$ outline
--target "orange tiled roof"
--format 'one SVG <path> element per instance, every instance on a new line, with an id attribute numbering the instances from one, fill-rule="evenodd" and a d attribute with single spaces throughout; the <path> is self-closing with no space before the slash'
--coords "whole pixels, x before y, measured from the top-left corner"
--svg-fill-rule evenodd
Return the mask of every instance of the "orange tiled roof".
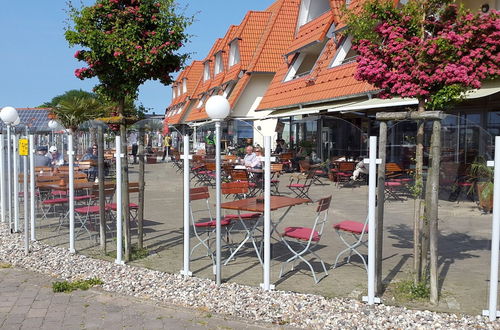
<path id="1" fill-rule="evenodd" d="M 250 64 L 249 71 L 256 72 L 276 72 L 283 62 L 282 56 L 285 52 L 295 37 L 295 29 L 299 13 L 300 5 L 300 0 L 278 0 L 269 8 L 273 10 L 273 19 L 266 30 L 266 33 L 263 37 L 259 46 L 260 50 L 252 63 Z"/>
<path id="2" fill-rule="evenodd" d="M 291 107 L 306 103 L 312 103 L 324 101 L 351 95 L 361 94 L 376 90 L 372 86 L 367 83 L 358 81 L 354 79 L 354 75 L 357 63 L 351 63 L 345 64 L 332 68 L 329 67 L 336 50 L 332 39 L 326 44 L 326 48 L 318 60 L 315 69 L 309 75 L 289 81 L 283 82 L 289 68 L 286 63 L 282 65 L 271 83 L 257 110 L 281 108 Z"/>
<path id="3" fill-rule="evenodd" d="M 288 49 L 286 53 L 287 55 L 309 44 L 323 40 L 332 24 L 334 16 L 332 11 L 327 11 L 322 15 L 315 19 L 301 26 L 297 34 L 297 36 Z"/>

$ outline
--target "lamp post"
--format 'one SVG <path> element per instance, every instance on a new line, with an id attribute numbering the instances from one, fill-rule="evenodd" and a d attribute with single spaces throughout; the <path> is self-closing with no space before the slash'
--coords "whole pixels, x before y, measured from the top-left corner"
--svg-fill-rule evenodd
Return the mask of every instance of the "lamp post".
<path id="1" fill-rule="evenodd" d="M 220 122 L 228 116 L 230 111 L 230 105 L 227 99 L 220 95 L 214 95 L 207 100 L 205 109 L 209 117 L 215 121 L 215 143 L 216 149 L 215 153 L 216 173 L 216 264 L 215 268 L 216 278 L 216 284 L 221 285 L 221 181 L 220 148 Z"/>
<path id="2" fill-rule="evenodd" d="M 12 180 L 11 157 L 11 131 L 10 133 L 11 126 L 19 117 L 16 108 L 9 106 L 5 106 L 0 112 L 0 119 L 6 124 L 7 128 L 7 184 L 7 188 L 8 204 L 9 222 L 10 228 L 12 231 Z"/>

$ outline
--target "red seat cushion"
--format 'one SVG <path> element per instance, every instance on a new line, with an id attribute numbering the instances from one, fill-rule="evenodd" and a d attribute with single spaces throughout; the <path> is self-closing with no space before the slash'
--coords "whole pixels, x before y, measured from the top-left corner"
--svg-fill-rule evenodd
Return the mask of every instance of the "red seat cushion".
<path id="1" fill-rule="evenodd" d="M 69 201 L 68 198 L 58 198 L 54 199 L 50 199 L 42 201 L 42 204 L 50 205 L 54 204 L 58 204 L 67 203 Z"/>
<path id="2" fill-rule="evenodd" d="M 288 187 L 301 188 L 306 187 L 306 185 L 302 184 L 290 184 L 292 185 L 288 185 Z"/>
<path id="3" fill-rule="evenodd" d="M 97 205 L 93 205 L 95 206 L 88 206 L 77 208 L 75 208 L 75 212 L 80 213 L 99 213 L 99 206 Z"/>
<path id="4" fill-rule="evenodd" d="M 319 241 L 321 236 L 320 237 L 319 232 L 316 231 L 311 228 L 303 227 L 286 227 L 282 236 L 285 236 L 302 240 L 309 240 L 310 236 L 311 236 L 311 232 L 313 232 L 312 240 L 315 241 Z"/>
<path id="5" fill-rule="evenodd" d="M 352 174 L 351 173 L 343 172 L 337 172 L 336 175 L 338 176 L 342 176 L 346 177 L 344 176 L 349 176 L 349 178 Z"/>
<path id="6" fill-rule="evenodd" d="M 76 196 L 75 195 L 74 200 L 79 200 L 77 201 L 83 200 L 87 200 L 92 198 L 92 196 L 90 195 L 79 195 L 81 196 Z"/>
<path id="7" fill-rule="evenodd" d="M 261 214 L 259 213 L 245 213 L 239 215 L 242 219 L 248 219 L 257 218 L 261 216 Z M 238 219 L 238 214 L 227 214 L 229 215 L 225 215 L 224 219 Z"/>
<path id="8" fill-rule="evenodd" d="M 51 194 L 54 195 L 62 195 L 66 196 L 67 195 L 67 191 L 63 190 L 52 190 Z"/>
<path id="9" fill-rule="evenodd" d="M 398 181 L 399 182 L 393 181 L 387 181 L 389 182 L 385 182 L 385 186 L 393 186 L 391 187 L 398 186 L 402 186 L 402 183 Z"/>
<path id="10" fill-rule="evenodd" d="M 195 227 L 214 227 L 216 226 L 216 222 L 214 219 L 213 221 L 201 222 L 195 223 Z M 226 226 L 230 224 L 231 222 L 231 220 L 227 219 L 222 219 L 221 222 L 221 226 Z"/>
<path id="11" fill-rule="evenodd" d="M 345 220 L 333 226 L 334 229 L 339 230 L 347 231 L 356 234 L 361 234 L 363 231 L 364 223 L 349 220 Z M 368 232 L 368 224 L 365 229 L 365 233 Z"/>
<path id="12" fill-rule="evenodd" d="M 461 187 L 469 187 L 473 185 L 471 182 L 457 182 L 457 185 Z"/>
<path id="13" fill-rule="evenodd" d="M 117 204 L 115 203 L 108 203 L 110 204 L 106 204 L 106 207 L 111 210 L 116 211 L 117 209 Z M 132 209 L 137 209 L 139 207 L 138 204 L 133 203 L 129 203 L 129 208 Z"/>

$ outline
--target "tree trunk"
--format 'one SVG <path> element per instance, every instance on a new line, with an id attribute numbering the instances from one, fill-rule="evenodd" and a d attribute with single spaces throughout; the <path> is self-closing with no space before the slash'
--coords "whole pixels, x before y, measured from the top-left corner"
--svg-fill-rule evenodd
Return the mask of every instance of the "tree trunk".
<path id="1" fill-rule="evenodd" d="M 102 253 L 105 254 L 106 252 L 106 219 L 104 187 L 104 146 L 103 129 L 100 125 L 97 130 L 98 161 L 98 173 L 97 175 L 99 187 L 99 206 L 100 228 L 100 248 Z"/>
<path id="2" fill-rule="evenodd" d="M 422 269 L 421 256 L 422 249 L 421 240 L 421 232 L 420 227 L 421 219 L 423 179 L 422 172 L 423 174 L 423 152 L 424 126 L 425 122 L 421 120 L 417 122 L 416 150 L 415 157 L 415 187 L 417 191 L 415 195 L 414 220 L 414 282 L 416 283 L 420 282 Z M 418 111 L 420 113 L 425 111 L 425 100 L 419 100 Z"/>
<path id="3" fill-rule="evenodd" d="M 376 239 L 376 290 L 378 295 L 381 295 L 383 291 L 382 272 L 383 244 L 384 202 L 385 204 L 385 174 L 386 154 L 387 132 L 387 123 L 384 121 L 380 122 L 379 135 L 379 141 L 378 158 L 382 160 L 378 168 L 377 197 L 377 216 Z"/>
<path id="4" fill-rule="evenodd" d="M 439 186 L 439 180 L 441 148 L 441 122 L 437 120 L 433 122 L 433 129 L 430 154 L 432 161 L 429 162 L 431 170 L 428 175 L 428 194 L 429 198 L 425 205 L 429 210 L 426 217 L 428 221 L 430 234 L 429 238 L 430 250 L 430 300 L 432 304 L 437 304 L 439 300 L 438 279 L 438 208 Z"/>
<path id="5" fill-rule="evenodd" d="M 139 143 L 138 147 L 139 159 L 139 197 L 138 204 L 139 204 L 137 216 L 138 236 L 138 248 L 141 249 L 143 248 L 143 228 L 144 212 L 145 188 L 144 190 L 145 184 L 145 163 L 144 134 L 144 130 L 140 128 L 139 135 Z"/>
<path id="6" fill-rule="evenodd" d="M 121 152 L 126 156 L 122 162 L 122 202 L 123 218 L 124 246 L 124 256 L 125 262 L 131 261 L 131 241 L 130 224 L 129 201 L 129 181 L 128 164 L 127 141 L 127 133 L 126 126 L 123 122 L 120 125 L 121 148 Z M 119 102 L 118 109 L 118 114 L 123 116 L 124 103 L 125 101 L 123 97 Z"/>

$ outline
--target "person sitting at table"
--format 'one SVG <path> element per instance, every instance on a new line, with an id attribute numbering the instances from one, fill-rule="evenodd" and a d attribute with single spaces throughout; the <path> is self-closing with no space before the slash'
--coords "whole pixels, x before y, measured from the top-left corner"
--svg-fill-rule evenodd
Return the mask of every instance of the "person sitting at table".
<path id="1" fill-rule="evenodd" d="M 278 139 L 277 141 L 276 139 L 277 144 L 276 148 L 274 152 L 276 154 L 280 154 L 284 152 L 286 152 L 284 144 L 286 142 L 282 139 Z"/>
<path id="2" fill-rule="evenodd" d="M 62 154 L 58 152 L 57 147 L 55 146 L 51 146 L 49 149 L 49 154 L 48 152 L 47 156 L 49 159 L 52 167 L 54 167 L 59 166 L 64 164 L 64 159 Z"/>
<path id="3" fill-rule="evenodd" d="M 366 174 L 370 173 L 369 172 L 367 164 L 366 166 L 363 160 L 363 156 L 362 158 L 361 156 L 357 158 L 357 162 L 354 172 L 353 170 L 353 174 L 350 178 L 351 180 L 356 181 L 360 175 L 361 173 Z"/>
<path id="4" fill-rule="evenodd" d="M 91 161 L 91 165 L 87 171 L 86 170 L 89 182 L 90 181 L 94 181 L 97 175 L 97 168 L 95 165 L 98 159 L 98 149 L 97 145 L 93 145 L 92 148 L 88 148 L 85 154 L 81 157 L 80 161 Z"/>
<path id="5" fill-rule="evenodd" d="M 47 151 L 47 147 L 45 146 L 38 146 L 36 149 L 36 153 L 34 156 L 34 167 L 40 167 L 44 166 L 46 167 L 51 166 L 51 160 L 46 155 Z"/>
<path id="6" fill-rule="evenodd" d="M 252 163 L 250 167 L 254 169 L 262 169 L 262 162 L 259 158 L 264 156 L 261 147 L 257 147 L 253 150 L 255 151 L 256 158 L 254 162 Z"/>
<path id="7" fill-rule="evenodd" d="M 254 153 L 254 147 L 250 145 L 245 148 L 245 156 L 241 161 L 240 159 L 241 164 L 248 168 L 253 168 L 258 165 L 259 162 L 260 164 L 260 160 L 256 157 L 258 156 Z"/>

